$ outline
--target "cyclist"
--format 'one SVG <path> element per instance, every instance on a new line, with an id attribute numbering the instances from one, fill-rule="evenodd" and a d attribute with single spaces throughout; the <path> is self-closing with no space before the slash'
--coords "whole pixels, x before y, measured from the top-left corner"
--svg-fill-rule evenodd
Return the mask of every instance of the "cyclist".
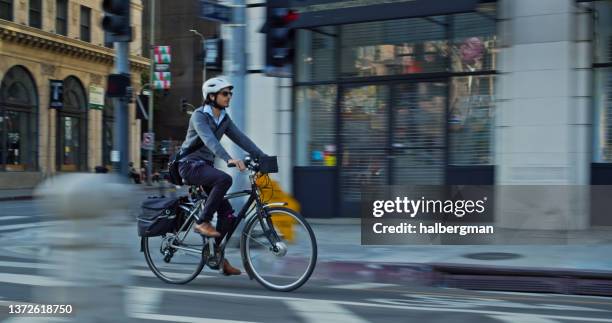
<path id="1" fill-rule="evenodd" d="M 202 141 L 204 145 L 194 152 L 182 158 L 179 165 L 179 171 L 182 178 L 190 185 L 201 185 L 207 191 L 208 197 L 196 222 L 195 231 L 203 235 L 215 238 L 217 247 L 234 221 L 234 211 L 228 200 L 224 199 L 224 196 L 232 184 L 232 177 L 226 173 L 214 167 L 215 156 L 219 157 L 229 164 L 234 164 L 241 172 L 246 169 L 244 162 L 229 155 L 220 143 L 221 138 L 225 134 L 236 144 L 254 157 L 266 156 L 245 134 L 238 129 L 226 112 L 233 94 L 233 85 L 223 77 L 214 77 L 204 82 L 202 87 L 203 105 L 195 110 L 191 116 L 185 140 L 181 147 L 183 152 Z M 222 265 L 224 275 L 240 275 L 240 270 L 231 266 L 225 259 Z M 215 212 L 217 212 L 217 225 L 215 229 L 210 223 Z"/>

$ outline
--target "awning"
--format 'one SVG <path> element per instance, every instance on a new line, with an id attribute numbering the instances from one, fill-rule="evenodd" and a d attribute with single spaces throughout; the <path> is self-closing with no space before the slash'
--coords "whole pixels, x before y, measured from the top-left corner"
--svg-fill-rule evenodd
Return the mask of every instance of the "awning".
<path id="1" fill-rule="evenodd" d="M 363 0 L 329 1 L 313 0 L 307 1 L 295 1 L 301 4 L 298 9 L 300 13 L 299 19 L 291 26 L 294 28 L 308 28 L 324 26 L 348 24 L 365 22 L 442 15 L 469 12 L 474 11 L 480 0 L 386 0 L 373 1 Z"/>

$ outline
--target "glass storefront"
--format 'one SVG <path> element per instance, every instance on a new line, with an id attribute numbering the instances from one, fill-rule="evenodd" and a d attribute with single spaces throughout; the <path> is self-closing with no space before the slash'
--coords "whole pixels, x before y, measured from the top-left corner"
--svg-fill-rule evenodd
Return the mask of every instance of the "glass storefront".
<path id="1" fill-rule="evenodd" d="M 594 35 L 594 91 L 593 96 L 595 112 L 594 117 L 595 132 L 594 137 L 594 146 L 593 150 L 595 163 L 612 163 L 612 1 L 598 1 L 593 3 Z"/>
<path id="2" fill-rule="evenodd" d="M 295 88 L 295 165 L 301 167 L 332 167 L 337 170 L 340 203 L 359 201 L 362 185 L 423 184 L 445 184 L 448 166 L 459 167 L 490 166 L 492 172 L 495 71 L 497 63 L 496 3 L 488 3 L 479 5 L 476 12 L 438 16 L 358 23 L 298 30 L 297 39 Z"/>
<path id="3" fill-rule="evenodd" d="M 57 141 L 57 162 L 58 170 L 63 171 L 87 171 L 87 103 L 86 94 L 80 81 L 76 78 L 71 76 L 65 79 L 64 84 L 64 107 L 58 111 L 57 128 L 58 132 Z"/>
<path id="4" fill-rule="evenodd" d="M 37 124 L 38 97 L 35 84 L 29 72 L 21 66 L 14 66 L 5 74 L 0 87 L 0 169 L 7 171 L 35 171 L 37 167 L 37 153 L 38 149 L 37 130 Z"/>

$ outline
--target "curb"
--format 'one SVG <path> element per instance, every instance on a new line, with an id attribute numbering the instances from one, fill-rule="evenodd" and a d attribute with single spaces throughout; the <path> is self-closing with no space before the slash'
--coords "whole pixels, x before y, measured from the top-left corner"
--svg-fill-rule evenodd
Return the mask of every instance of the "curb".
<path id="1" fill-rule="evenodd" d="M 612 271 L 597 271 L 548 268 L 500 267 L 481 265 L 463 265 L 439 263 L 420 264 L 404 263 L 374 263 L 346 261 L 318 262 L 314 275 L 316 278 L 337 280 L 384 283 L 409 283 L 414 286 L 442 287 L 475 290 L 550 293 L 578 295 L 612 296 Z"/>

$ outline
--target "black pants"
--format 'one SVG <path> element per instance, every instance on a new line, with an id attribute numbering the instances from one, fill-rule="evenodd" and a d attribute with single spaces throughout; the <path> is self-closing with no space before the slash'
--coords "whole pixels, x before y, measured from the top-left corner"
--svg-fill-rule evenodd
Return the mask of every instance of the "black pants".
<path id="1" fill-rule="evenodd" d="M 232 226 L 234 221 L 234 211 L 230 203 L 224 196 L 232 185 L 232 180 L 231 176 L 224 172 L 215 168 L 212 162 L 201 160 L 183 161 L 179 166 L 179 171 L 182 178 L 190 185 L 202 185 L 208 196 L 202 211 L 198 217 L 197 222 L 198 224 L 211 221 L 216 211 L 218 216 L 217 221 L 216 230 L 221 233 L 221 237 L 217 238 L 217 243 L 219 243 Z"/>

